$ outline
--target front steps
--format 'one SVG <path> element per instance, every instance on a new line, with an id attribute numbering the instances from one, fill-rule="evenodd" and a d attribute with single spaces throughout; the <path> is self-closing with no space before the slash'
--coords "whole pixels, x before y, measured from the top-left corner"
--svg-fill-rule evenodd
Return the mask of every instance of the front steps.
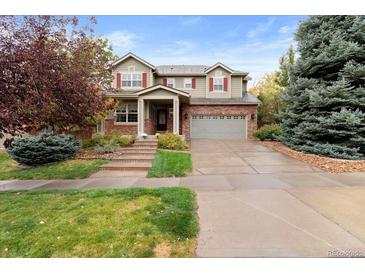
<path id="1" fill-rule="evenodd" d="M 154 159 L 157 148 L 157 140 L 149 139 L 144 140 L 136 140 L 134 144 L 130 147 L 124 148 L 120 148 L 117 150 L 123 154 L 119 157 L 104 165 L 100 167 L 101 172 L 105 173 L 109 171 L 113 174 L 118 175 L 117 177 L 135 176 L 146 176 L 150 167 L 151 167 Z"/>

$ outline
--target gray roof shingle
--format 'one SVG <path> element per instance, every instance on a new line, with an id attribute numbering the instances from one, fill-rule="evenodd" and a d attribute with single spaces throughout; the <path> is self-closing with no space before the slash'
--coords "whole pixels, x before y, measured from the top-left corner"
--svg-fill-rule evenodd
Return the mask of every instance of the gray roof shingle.
<path id="1" fill-rule="evenodd" d="M 166 75 L 164 76 L 173 75 L 205 75 L 205 71 L 211 66 L 201 65 L 159 65 L 161 66 L 156 66 L 157 73 L 160 75 Z M 247 74 L 249 73 L 245 72 L 235 70 L 234 69 L 233 74 Z"/>
<path id="2" fill-rule="evenodd" d="M 187 74 L 185 75 L 192 74 L 204 74 L 206 69 L 208 68 L 208 66 L 200 65 L 159 65 L 161 66 L 156 66 L 157 72 L 159 74 L 165 75 L 172 74 L 170 75 L 183 74 Z"/>

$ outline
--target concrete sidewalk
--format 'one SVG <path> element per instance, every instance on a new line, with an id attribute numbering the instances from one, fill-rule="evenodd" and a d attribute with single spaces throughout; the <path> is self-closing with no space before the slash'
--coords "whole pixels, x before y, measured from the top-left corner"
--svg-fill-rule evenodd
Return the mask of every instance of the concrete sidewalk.
<path id="1" fill-rule="evenodd" d="M 77 188 L 81 189 L 90 188 L 164 187 L 180 186 L 190 188 L 196 192 L 197 196 L 200 230 L 196 254 L 200 257 L 344 257 L 365 257 L 365 173 L 332 174 L 317 172 L 304 173 L 247 174 L 191 176 L 182 178 L 165 178 L 153 179 L 132 177 L 116 178 L 92 178 L 77 180 L 64 180 L 0 181 L 0 190 L 32 190 Z"/>
<path id="2" fill-rule="evenodd" d="M 227 191 L 236 191 L 254 189 L 281 189 L 326 187 L 338 187 L 365 186 L 365 173 L 352 173 L 332 174 L 320 172 L 313 173 L 290 173 L 262 174 L 249 174 L 215 175 L 191 176 L 184 177 L 158 178 L 128 177 L 118 177 L 92 178 L 68 180 L 14 180 L 0 181 L 0 191 L 15 190 L 65 189 L 70 188 L 76 189 L 85 188 L 117 188 L 140 187 L 177 187 L 175 186 L 187 187 L 198 192 Z"/>

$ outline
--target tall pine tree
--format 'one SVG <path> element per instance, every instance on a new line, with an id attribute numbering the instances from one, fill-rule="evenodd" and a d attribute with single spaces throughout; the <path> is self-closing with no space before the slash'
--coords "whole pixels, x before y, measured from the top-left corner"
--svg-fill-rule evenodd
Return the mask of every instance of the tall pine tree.
<path id="1" fill-rule="evenodd" d="M 289 85 L 284 94 L 286 109 L 282 116 L 283 132 L 282 141 L 290 147 L 298 150 L 336 158 L 349 159 L 365 159 L 365 16 L 313 16 L 300 24 L 295 36 L 298 43 L 299 58 L 291 68 Z"/>

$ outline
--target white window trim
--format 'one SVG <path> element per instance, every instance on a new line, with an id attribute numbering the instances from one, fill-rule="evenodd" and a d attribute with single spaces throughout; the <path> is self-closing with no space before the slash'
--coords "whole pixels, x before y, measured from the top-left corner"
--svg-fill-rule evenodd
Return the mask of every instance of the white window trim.
<path id="1" fill-rule="evenodd" d="M 121 75 L 121 88 L 125 90 L 132 89 L 136 90 L 137 89 L 142 89 L 143 87 L 143 72 L 137 71 L 121 71 L 119 72 Z M 127 74 L 131 75 L 131 86 L 123 86 L 123 75 L 125 75 Z M 135 74 L 139 74 L 141 79 L 141 86 L 133 86 L 133 75 Z"/>
<path id="2" fill-rule="evenodd" d="M 175 78 L 168 78 L 166 79 L 167 83 L 166 82 L 167 85 L 165 86 L 169 87 L 169 80 L 172 81 L 173 86 L 171 87 L 174 88 L 175 88 Z"/>
<path id="3" fill-rule="evenodd" d="M 184 78 L 183 87 L 184 90 L 193 90 L 192 82 L 193 84 L 193 78 Z M 191 87 L 189 88 L 186 87 L 186 84 L 189 80 L 190 82 Z"/>
<path id="4" fill-rule="evenodd" d="M 136 103 L 137 105 L 137 121 L 135 122 L 121 122 L 115 121 L 114 124 L 117 125 L 137 125 L 138 123 L 138 115 L 139 117 L 138 108 L 138 103 Z M 123 103 L 120 105 L 126 105 L 126 120 L 128 120 L 129 109 L 129 105 L 135 103 Z M 115 110 L 115 115 L 116 117 L 118 113 L 122 113 L 121 114 L 123 113 L 117 110 L 116 112 Z"/>
<path id="5" fill-rule="evenodd" d="M 213 91 L 211 92 L 218 93 L 223 93 L 224 91 L 224 78 L 226 77 L 222 76 L 216 76 L 212 77 L 213 79 Z M 215 83 L 214 85 L 214 80 L 216 79 L 222 79 L 222 90 L 218 90 L 214 89 Z"/>

